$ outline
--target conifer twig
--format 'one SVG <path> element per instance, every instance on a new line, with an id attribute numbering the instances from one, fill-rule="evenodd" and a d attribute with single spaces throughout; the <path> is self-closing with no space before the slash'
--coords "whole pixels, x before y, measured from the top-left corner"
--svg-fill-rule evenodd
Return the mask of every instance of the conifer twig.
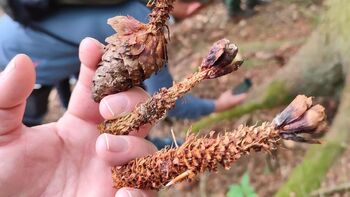
<path id="1" fill-rule="evenodd" d="M 115 167 L 112 169 L 114 185 L 116 188 L 127 187 L 146 189 L 158 190 L 164 187 L 168 187 L 178 182 L 185 180 L 191 180 L 197 175 L 206 171 L 216 171 L 217 167 L 221 164 L 225 169 L 229 169 L 232 164 L 244 155 L 248 155 L 253 151 L 257 152 L 261 151 L 269 153 L 280 145 L 282 140 L 291 140 L 299 142 L 314 143 L 319 143 L 319 141 L 305 135 L 314 133 L 324 129 L 325 119 L 324 108 L 320 105 L 313 105 L 311 99 L 304 96 L 298 96 L 282 113 L 277 116 L 272 123 L 266 122 L 258 126 L 239 126 L 235 131 L 218 134 L 212 131 L 208 136 L 200 137 L 191 134 L 182 146 L 175 148 L 167 148 L 159 151 L 152 155 L 133 160 L 122 166 Z"/>
<path id="2" fill-rule="evenodd" d="M 127 135 L 133 130 L 137 130 L 143 125 L 149 123 L 153 123 L 165 116 L 167 111 L 173 107 L 174 107 L 176 100 L 184 95 L 193 87 L 205 79 L 213 79 L 232 72 L 238 69 L 242 63 L 242 61 L 233 61 L 238 51 L 237 47 L 227 39 L 223 39 L 216 42 L 211 48 L 206 58 L 205 58 L 200 66 L 200 70 L 179 83 L 174 83 L 173 86 L 167 89 L 163 88 L 146 102 L 138 106 L 130 113 L 124 116 L 118 117 L 115 119 L 105 121 L 99 125 L 99 130 L 104 133 L 109 133 L 117 135 Z"/>

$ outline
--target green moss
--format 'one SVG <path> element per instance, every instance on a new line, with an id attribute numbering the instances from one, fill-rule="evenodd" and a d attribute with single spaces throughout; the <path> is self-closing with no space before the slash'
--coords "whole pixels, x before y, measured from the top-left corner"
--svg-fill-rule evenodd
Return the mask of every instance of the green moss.
<path id="1" fill-rule="evenodd" d="M 322 145 L 313 145 L 309 150 L 305 156 L 304 161 L 300 165 L 296 167 L 291 175 L 288 179 L 289 181 L 280 188 L 275 197 L 283 197 L 290 196 L 291 192 L 295 196 L 301 197 L 304 196 L 309 196 L 309 193 L 319 187 L 322 181 L 328 170 L 339 155 L 343 152 L 344 148 L 342 145 L 336 142 L 329 142 Z"/>
<path id="2" fill-rule="evenodd" d="M 298 165 L 290 175 L 287 182 L 281 187 L 275 196 L 280 197 L 289 196 L 289 194 L 293 192 L 297 196 L 309 196 L 310 192 L 319 188 L 322 181 L 331 166 L 347 147 L 346 146 L 350 140 L 349 124 L 350 118 L 350 80 L 343 91 L 342 102 L 339 107 L 339 111 L 334 119 L 332 126 L 322 145 L 314 145 L 308 150 L 302 163 Z"/>
<path id="3" fill-rule="evenodd" d="M 245 114 L 247 114 L 258 110 L 276 107 L 277 106 L 288 103 L 291 99 L 291 97 L 282 81 L 273 81 L 269 86 L 261 102 L 253 101 L 241 105 L 226 111 L 209 116 L 198 121 L 192 125 L 192 132 L 198 132 L 202 129 L 218 123 L 224 120 L 226 120 L 239 117 Z"/>
<path id="4" fill-rule="evenodd" d="M 331 8 L 331 9 L 328 10 L 326 15 L 324 19 L 324 30 L 330 32 L 328 31 L 335 33 L 333 36 L 344 39 L 348 41 L 349 41 L 349 37 L 350 29 L 349 25 L 350 21 L 350 5 L 348 0 L 331 0 L 327 1 L 327 2 Z M 346 45 L 345 42 L 344 45 Z"/>
<path id="5" fill-rule="evenodd" d="M 209 126 L 217 123 L 224 120 L 233 118 L 238 117 L 243 115 L 254 111 L 262 108 L 262 105 L 261 104 L 252 102 L 253 103 L 242 104 L 244 105 L 239 106 L 227 111 L 211 115 L 211 116 L 204 118 L 203 118 L 192 125 L 192 131 L 195 132 L 200 132 L 198 131 Z"/>
<path id="6" fill-rule="evenodd" d="M 263 100 L 262 104 L 265 108 L 269 108 L 276 107 L 276 106 L 289 103 L 293 98 L 296 95 L 291 95 L 288 91 L 285 85 L 285 82 L 281 81 L 273 81 L 268 87 Z"/>

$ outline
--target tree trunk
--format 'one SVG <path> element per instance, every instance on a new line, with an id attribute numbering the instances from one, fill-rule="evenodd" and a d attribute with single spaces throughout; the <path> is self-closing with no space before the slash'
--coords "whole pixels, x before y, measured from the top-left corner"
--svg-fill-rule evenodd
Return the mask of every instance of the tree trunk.
<path id="1" fill-rule="evenodd" d="M 252 90 L 246 103 L 242 105 L 221 113 L 214 114 L 208 117 L 202 119 L 192 125 L 193 131 L 198 131 L 211 125 L 223 120 L 241 116 L 245 114 L 250 113 L 256 110 L 270 108 L 289 103 L 296 95 L 301 94 L 316 96 L 336 95 L 343 82 L 343 68 L 339 56 L 335 55 L 325 35 L 316 31 L 308 41 L 288 63 L 284 68 L 277 72 L 275 76 L 263 84 Z"/>
<path id="2" fill-rule="evenodd" d="M 285 103 L 297 94 L 305 94 L 311 96 L 337 95 L 342 92 L 339 108 L 329 132 L 323 141 L 323 145 L 313 145 L 307 152 L 304 161 L 301 162 L 290 175 L 288 180 L 279 190 L 276 195 L 277 197 L 294 196 L 309 196 L 311 191 L 318 188 L 321 182 L 328 170 L 345 149 L 350 140 L 350 54 L 350 0 L 329 0 L 327 3 L 328 9 L 325 13 L 322 22 L 306 43 L 284 68 L 279 71 L 274 77 L 262 85 L 257 87 L 250 95 L 247 103 L 241 106 L 226 112 L 217 114 L 201 120 L 194 124 L 193 129 L 197 131 L 221 120 L 236 117 L 255 110 L 277 106 Z"/>
<path id="3" fill-rule="evenodd" d="M 284 197 L 292 195 L 300 197 L 303 196 L 310 196 L 310 192 L 318 188 L 327 172 L 334 162 L 346 148 L 350 141 L 350 134 L 349 130 L 350 126 L 350 76 L 348 76 L 346 86 L 343 91 L 343 95 L 341 98 L 341 103 L 337 114 L 330 129 L 328 134 L 323 141 L 323 145 L 314 145 L 310 147 L 305 156 L 305 158 L 291 173 L 287 181 L 279 190 L 275 196 L 278 197 Z"/>
<path id="4" fill-rule="evenodd" d="M 230 119 L 241 116 L 245 114 L 250 113 L 256 110 L 270 108 L 289 103 L 296 95 L 301 94 L 316 96 L 338 95 L 343 83 L 344 68 L 343 59 L 339 53 L 339 49 L 337 44 L 344 45 L 336 39 L 335 41 L 331 35 L 336 33 L 328 31 L 338 24 L 341 17 L 326 21 L 326 18 L 324 23 L 315 31 L 307 42 L 289 62 L 270 79 L 263 84 L 252 90 L 246 103 L 242 105 L 221 113 L 214 114 L 200 120 L 193 124 L 192 128 L 195 132 L 226 119 Z M 344 4 L 350 4 L 345 0 Z M 332 20 L 338 20 L 336 23 Z"/>
<path id="5" fill-rule="evenodd" d="M 349 131 L 350 127 L 350 66 L 350 59 L 349 55 L 350 49 L 350 2 L 346 0 L 335 0 L 331 1 L 328 1 L 329 9 L 325 16 L 324 21 L 319 30 L 319 34 L 325 36 L 329 49 L 330 49 L 328 54 L 338 58 L 340 63 L 343 65 L 343 71 L 346 80 L 342 93 L 341 102 L 339 106 L 337 115 L 335 117 L 328 134 L 324 139 L 324 143 L 320 146 L 313 145 L 307 152 L 304 161 L 296 167 L 285 184 L 281 187 L 275 196 L 278 197 L 290 196 L 292 194 L 295 196 L 310 196 L 311 191 L 318 188 L 327 172 L 334 162 L 347 147 L 350 141 L 350 135 Z M 319 48 L 325 47 L 324 43 L 319 44 Z"/>

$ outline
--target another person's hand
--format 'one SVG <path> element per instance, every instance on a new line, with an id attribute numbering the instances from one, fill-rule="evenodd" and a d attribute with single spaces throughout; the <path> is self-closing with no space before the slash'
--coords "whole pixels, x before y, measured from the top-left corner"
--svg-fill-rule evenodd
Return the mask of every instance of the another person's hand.
<path id="1" fill-rule="evenodd" d="M 78 83 L 75 88 L 67 111 L 58 122 L 52 123 L 30 128 L 22 125 L 22 119 L 26 103 L 26 99 L 31 92 L 35 81 L 35 70 L 32 62 L 26 55 L 17 55 L 0 75 L 0 165 L 0 186 L 1 196 L 116 196 L 149 196 L 153 192 L 126 188 L 116 190 L 112 188 L 111 167 L 117 165 L 121 165 L 132 159 L 152 153 L 156 150 L 152 144 L 139 137 L 144 137 L 149 130 L 145 128 L 135 136 L 114 136 L 104 134 L 100 135 L 97 129 L 97 124 L 105 118 L 110 118 L 129 111 L 138 103 L 144 101 L 148 98 L 147 94 L 139 88 L 134 88 L 129 91 L 109 96 L 103 99 L 100 105 L 93 102 L 90 89 L 92 77 L 102 53 L 102 45 L 93 39 L 85 39 L 80 46 L 80 57 L 82 64 Z"/>
<path id="2" fill-rule="evenodd" d="M 184 2 L 179 0 L 174 2 L 173 11 L 172 9 L 171 15 L 177 19 L 181 20 L 184 19 L 189 16 L 193 14 L 200 9 L 203 5 L 202 3 L 198 1 L 196 2 Z"/>
<path id="3" fill-rule="evenodd" d="M 242 103 L 246 98 L 247 97 L 247 93 L 244 93 L 236 95 L 232 94 L 232 90 L 228 90 L 226 91 L 220 95 L 220 97 L 216 100 L 215 101 L 215 112 L 219 112 L 227 110 Z"/>

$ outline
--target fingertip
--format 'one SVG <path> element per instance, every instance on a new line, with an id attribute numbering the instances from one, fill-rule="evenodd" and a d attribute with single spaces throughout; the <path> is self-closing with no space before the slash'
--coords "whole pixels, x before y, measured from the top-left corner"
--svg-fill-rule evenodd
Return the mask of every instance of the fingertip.
<path id="1" fill-rule="evenodd" d="M 35 83 L 36 77 L 35 65 L 34 64 L 30 57 L 24 54 L 18 54 L 15 58 L 16 65 L 18 65 L 19 69 L 25 69 L 25 70 L 24 74 L 29 77 L 26 79 L 29 86 L 31 86 L 31 88 L 28 88 L 31 93 L 32 89 L 32 88 Z M 23 68 L 24 67 L 26 68 Z"/>
<path id="2" fill-rule="evenodd" d="M 239 96 L 243 99 L 245 99 L 248 95 L 248 93 L 243 93 Z"/>
<path id="3" fill-rule="evenodd" d="M 34 66 L 33 62 L 30 57 L 25 54 L 18 54 L 13 58 L 16 62 L 19 61 L 26 65 L 33 65 L 34 68 Z"/>
<path id="4" fill-rule="evenodd" d="M 29 96 L 33 89 L 35 81 L 35 67 L 31 59 L 27 55 L 23 54 L 18 54 L 11 60 L 9 64 L 6 68 L 1 74 L 0 83 L 0 89 L 6 94 L 0 95 L 0 103 L 1 103 L 0 107 L 4 107 L 7 108 L 15 106 L 25 101 L 25 99 Z"/>
<path id="5" fill-rule="evenodd" d="M 86 52 L 84 51 L 93 49 L 100 50 L 102 52 L 103 47 L 104 49 L 104 45 L 94 38 L 88 37 L 85 38 L 81 41 L 80 48 L 79 48 L 81 52 Z"/>
<path id="6" fill-rule="evenodd" d="M 106 162 L 111 166 L 117 166 L 122 165 L 130 161 L 130 160 L 154 153 L 157 149 L 152 143 L 144 139 L 138 137 L 132 136 L 117 136 L 109 134 L 102 134 L 97 138 L 96 145 L 96 152 L 99 157 Z"/>
<path id="7" fill-rule="evenodd" d="M 68 108 L 68 112 L 84 120 L 94 123 L 101 122 L 102 118 L 99 113 L 98 106 L 92 99 L 91 90 L 93 76 L 100 60 L 103 52 L 103 45 L 96 40 L 92 38 L 85 38 L 80 45 L 79 52 L 79 56 L 82 64 L 81 65 L 79 77 L 78 82 L 72 94 Z"/>
<path id="8" fill-rule="evenodd" d="M 109 143 L 107 146 L 106 136 L 108 134 L 103 134 L 99 135 L 96 141 L 96 148 L 95 146 L 97 154 L 101 155 L 104 154 L 104 153 L 108 148 L 109 150 L 108 146 L 109 148 Z"/>
<path id="9" fill-rule="evenodd" d="M 115 158 L 111 158 L 111 155 L 116 155 L 114 154 L 123 155 L 126 153 L 130 150 L 130 140 L 125 136 L 116 136 L 109 134 L 103 133 L 97 138 L 96 145 L 96 151 L 99 156 L 108 160 L 109 159 L 115 160 Z"/>
<path id="10" fill-rule="evenodd" d="M 26 80 L 28 83 L 34 84 L 35 82 L 35 74 L 36 76 L 35 66 L 33 62 L 30 57 L 25 54 L 17 54 L 13 59 L 15 69 L 21 70 L 25 70 L 22 72 L 20 72 L 24 75 L 28 77 Z"/>
<path id="11" fill-rule="evenodd" d="M 112 119 L 130 112 L 139 104 L 148 100 L 150 97 L 143 89 L 138 87 L 135 87 L 127 91 L 107 96 L 101 100 L 99 107 L 100 112 L 103 118 L 106 119 Z"/>
<path id="12" fill-rule="evenodd" d="M 97 40 L 93 38 L 87 37 L 82 40 L 79 49 L 79 57 L 82 64 L 94 70 L 97 68 L 97 64 L 98 64 L 104 51 L 103 52 L 104 45 L 102 44 Z"/>

